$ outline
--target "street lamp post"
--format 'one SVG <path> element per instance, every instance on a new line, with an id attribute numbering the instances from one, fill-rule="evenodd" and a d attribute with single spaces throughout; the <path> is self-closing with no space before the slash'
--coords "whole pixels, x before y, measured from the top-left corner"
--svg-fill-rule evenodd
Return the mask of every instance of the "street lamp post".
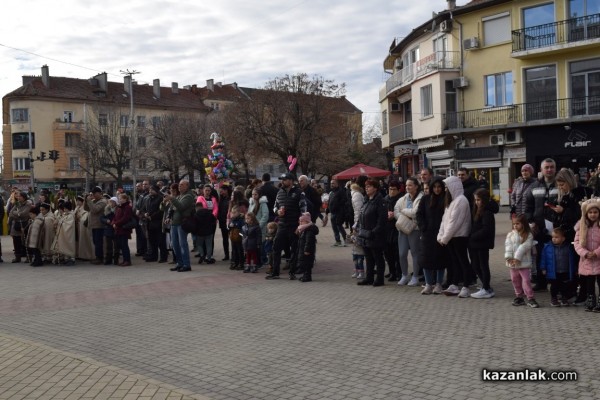
<path id="1" fill-rule="evenodd" d="M 140 73 L 139 71 L 121 70 L 120 72 L 125 75 L 129 76 L 129 91 L 130 105 L 129 124 L 132 130 L 131 133 L 131 156 L 132 188 L 132 201 L 135 205 L 137 195 L 136 190 L 136 155 L 137 139 L 135 126 L 134 113 L 133 85 L 133 75 Z"/>

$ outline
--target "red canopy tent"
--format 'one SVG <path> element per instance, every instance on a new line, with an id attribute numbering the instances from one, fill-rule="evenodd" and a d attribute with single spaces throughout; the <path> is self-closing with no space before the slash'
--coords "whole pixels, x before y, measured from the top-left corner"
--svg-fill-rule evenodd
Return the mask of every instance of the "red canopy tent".
<path id="1" fill-rule="evenodd" d="M 362 175 L 370 177 L 379 177 L 386 176 L 392 173 L 389 171 L 366 165 L 359 163 L 352 167 L 339 173 L 334 175 L 332 179 L 348 180 Z"/>

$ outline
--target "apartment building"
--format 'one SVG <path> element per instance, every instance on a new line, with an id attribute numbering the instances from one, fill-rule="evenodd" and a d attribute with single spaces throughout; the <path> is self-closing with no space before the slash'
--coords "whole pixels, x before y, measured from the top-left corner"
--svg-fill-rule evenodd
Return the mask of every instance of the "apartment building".
<path id="1" fill-rule="evenodd" d="M 508 204 L 508 191 L 525 161 L 537 167 L 545 157 L 553 157 L 559 166 L 572 168 L 584 182 L 600 160 L 600 142 L 593 133 L 599 127 L 600 115 L 600 2 L 589 0 L 479 0 L 457 7 L 454 1 L 447 1 L 447 9 L 434 15 L 401 40 L 394 40 L 384 63 L 384 69 L 391 75 L 379 92 L 384 132 L 381 145 L 394 150 L 399 174 L 412 175 L 423 166 L 432 167 L 437 174 L 449 175 L 462 166 L 485 176 L 494 195 L 504 204 Z"/>
<path id="2" fill-rule="evenodd" d="M 31 174 L 35 174 L 35 184 L 38 189 L 64 187 L 77 190 L 83 189 L 86 181 L 86 160 L 82 159 L 78 143 L 85 138 L 86 122 L 93 118 L 102 125 L 109 119 L 109 112 L 118 113 L 119 122 L 124 131 L 135 132 L 137 151 L 141 154 L 148 154 L 149 148 L 144 134 L 148 126 L 167 113 L 209 113 L 212 109 L 205 105 L 191 87 L 179 88 L 177 83 L 172 83 L 171 87 L 161 87 L 158 79 L 153 80 L 153 85 L 140 85 L 130 81 L 131 76 L 125 76 L 123 82 L 109 82 L 106 72 L 89 79 L 54 77 L 50 75 L 48 66 L 42 66 L 41 76 L 23 76 L 23 86 L 3 96 L 3 181 L 27 190 L 31 185 Z M 138 157 L 135 165 L 137 179 L 162 178 L 156 166 L 150 165 L 148 157 Z M 96 178 L 96 183 L 110 185 L 115 180 L 106 174 L 99 174 Z M 125 177 L 127 190 L 131 188 L 133 165 L 128 165 Z M 48 159 L 51 153 L 57 152 L 58 160 Z M 39 160 L 44 152 L 45 160 Z M 134 112 L 131 120 L 132 104 Z"/>

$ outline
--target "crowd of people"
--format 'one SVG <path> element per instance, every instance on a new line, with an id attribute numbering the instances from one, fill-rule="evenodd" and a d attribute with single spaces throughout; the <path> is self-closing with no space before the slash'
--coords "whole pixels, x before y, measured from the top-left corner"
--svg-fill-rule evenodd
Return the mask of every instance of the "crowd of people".
<path id="1" fill-rule="evenodd" d="M 318 219 L 324 228 L 329 222 L 334 236 L 334 247 L 351 247 L 354 277 L 360 286 L 383 286 L 386 280 L 401 286 L 422 286 L 422 295 L 441 294 L 463 298 L 489 299 L 495 297 L 488 258 L 495 241 L 495 215 L 499 210 L 484 179 L 477 180 L 464 168 L 458 169 L 457 176 L 439 177 L 425 167 L 418 176 L 384 181 L 361 176 L 347 183 L 331 179 L 329 190 L 304 175 L 297 178 L 288 172 L 279 177 L 279 188 L 267 173 L 246 187 L 221 184 L 216 188 L 209 183 L 193 191 L 186 180 L 168 185 L 146 181 L 136 184 L 134 201 L 120 189 L 113 197 L 96 186 L 87 195 L 69 199 L 61 190 L 51 202 L 49 192 L 42 192 L 36 201 L 14 187 L 6 205 L 15 263 L 26 261 L 36 268 L 47 263 L 73 265 L 78 260 L 88 260 L 95 264 L 132 266 L 129 239 L 136 235 L 136 255 L 145 261 L 172 264 L 171 271 L 187 272 L 192 270 L 192 262 L 214 264 L 215 230 L 221 230 L 224 261 L 230 261 L 230 269 L 255 274 L 264 267 L 267 280 L 277 280 L 285 270 L 289 279 L 310 283 L 317 250 Z M 541 163 L 540 177 L 536 179 L 534 166 L 524 164 L 511 192 L 512 231 L 507 233 L 504 255 L 515 293 L 514 305 L 539 306 L 534 294 L 550 287 L 550 306 L 584 304 L 586 310 L 600 312 L 600 298 L 596 298 L 595 286 L 600 284 L 600 200 L 594 197 L 597 188 L 579 185 L 575 174 L 569 169 L 556 170 L 555 160 L 547 159 Z M 471 291 L 478 279 L 480 284 L 479 290 Z M 189 249 L 189 236 L 194 247 Z"/>

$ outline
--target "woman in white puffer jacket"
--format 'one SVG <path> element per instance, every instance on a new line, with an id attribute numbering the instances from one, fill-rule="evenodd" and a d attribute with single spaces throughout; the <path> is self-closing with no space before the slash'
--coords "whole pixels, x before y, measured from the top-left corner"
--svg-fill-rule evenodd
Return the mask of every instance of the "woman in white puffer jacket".
<path id="1" fill-rule="evenodd" d="M 443 179 L 447 189 L 446 194 L 446 206 L 437 238 L 437 241 L 442 245 L 447 245 L 450 254 L 451 262 L 449 267 L 447 281 L 450 285 L 443 293 L 450 296 L 457 295 L 462 298 L 470 297 L 470 293 L 468 287 L 469 282 L 465 282 L 471 271 L 471 268 L 468 257 L 468 239 L 471 228 L 471 212 L 468 201 L 464 194 L 462 182 L 459 177 L 454 176 Z M 461 280 L 464 285 L 459 291 L 458 284 Z"/>
<path id="2" fill-rule="evenodd" d="M 406 194 L 399 199 L 394 207 L 394 216 L 397 221 L 401 214 L 413 221 L 415 228 L 409 234 L 399 231 L 398 242 L 399 260 L 402 273 L 402 276 L 398 283 L 400 286 L 408 284 L 408 286 L 417 286 L 419 283 L 418 277 L 420 273 L 420 268 L 418 262 L 418 256 L 420 249 L 420 232 L 416 224 L 416 215 L 420 201 L 423 195 L 419 181 L 416 178 L 412 177 L 406 180 Z M 410 248 L 413 265 L 413 274 L 410 281 L 408 275 L 408 253 Z"/>

